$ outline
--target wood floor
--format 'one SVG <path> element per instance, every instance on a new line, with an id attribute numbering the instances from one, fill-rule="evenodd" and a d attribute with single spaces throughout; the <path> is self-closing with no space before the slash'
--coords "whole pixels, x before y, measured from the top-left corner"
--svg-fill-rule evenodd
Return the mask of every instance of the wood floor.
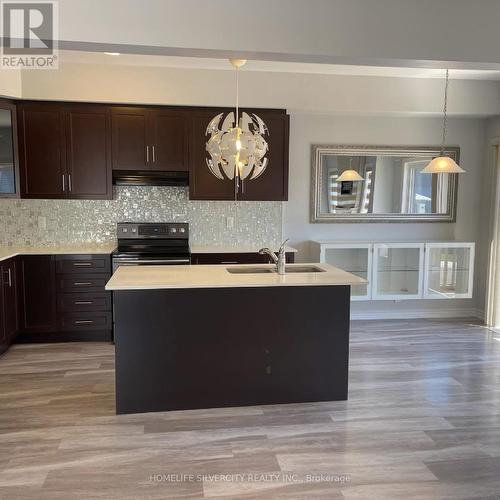
<path id="1" fill-rule="evenodd" d="M 0 499 L 92 499 L 239 498 L 254 499 L 281 498 L 376 499 L 500 499 L 500 336 L 472 322 L 432 321 L 354 322 L 352 324 L 349 402 L 221 409 L 121 416 L 114 416 L 113 345 L 90 343 L 14 346 L 0 361 Z"/>

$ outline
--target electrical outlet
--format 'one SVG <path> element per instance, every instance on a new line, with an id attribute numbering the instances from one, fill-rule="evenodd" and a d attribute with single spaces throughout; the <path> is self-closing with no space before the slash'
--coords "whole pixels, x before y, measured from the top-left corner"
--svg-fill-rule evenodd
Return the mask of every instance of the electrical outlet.
<path id="1" fill-rule="evenodd" d="M 234 226 L 234 217 L 230 216 L 226 217 L 226 225 L 227 229 L 232 229 Z"/>
<path id="2" fill-rule="evenodd" d="M 45 216 L 39 216 L 38 219 L 38 228 L 42 230 L 46 230 L 47 226 L 47 221 Z"/>

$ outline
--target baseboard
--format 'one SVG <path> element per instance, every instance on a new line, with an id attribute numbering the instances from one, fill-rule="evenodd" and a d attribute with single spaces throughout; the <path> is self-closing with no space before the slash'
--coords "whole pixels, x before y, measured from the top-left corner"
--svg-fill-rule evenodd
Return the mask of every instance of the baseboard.
<path id="1" fill-rule="evenodd" d="M 378 320 L 395 319 L 399 320 L 404 319 L 423 319 L 470 318 L 472 317 L 484 320 L 484 312 L 475 308 L 461 308 L 459 309 L 440 309 L 404 310 L 382 311 L 368 311 L 364 312 L 354 311 L 351 310 L 351 320 Z"/>
<path id="2" fill-rule="evenodd" d="M 98 341 L 104 341 L 108 342 L 112 341 L 112 330 L 105 330 L 103 331 L 84 331 L 62 332 L 34 333 L 19 333 L 14 340 L 14 343 L 47 343 L 60 342 L 89 341 L 93 342 Z"/>

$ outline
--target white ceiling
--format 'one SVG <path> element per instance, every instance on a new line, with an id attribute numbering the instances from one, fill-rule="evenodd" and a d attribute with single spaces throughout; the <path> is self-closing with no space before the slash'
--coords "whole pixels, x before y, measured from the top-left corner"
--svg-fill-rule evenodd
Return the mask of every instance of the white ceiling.
<path id="1" fill-rule="evenodd" d="M 271 61 L 260 61 L 252 60 L 247 63 L 244 70 L 251 71 L 280 72 L 318 74 L 392 77 L 411 78 L 444 78 L 444 69 L 424 68 L 388 67 L 344 65 Z M 228 61 L 224 59 L 130 54 L 122 54 L 114 56 L 99 52 L 92 52 L 61 50 L 59 54 L 61 64 L 68 63 L 91 64 L 105 64 L 144 67 L 162 67 L 233 70 Z M 473 80 L 500 80 L 500 71 L 490 70 L 475 70 L 455 69 L 450 71 L 450 77 L 454 79 Z"/>

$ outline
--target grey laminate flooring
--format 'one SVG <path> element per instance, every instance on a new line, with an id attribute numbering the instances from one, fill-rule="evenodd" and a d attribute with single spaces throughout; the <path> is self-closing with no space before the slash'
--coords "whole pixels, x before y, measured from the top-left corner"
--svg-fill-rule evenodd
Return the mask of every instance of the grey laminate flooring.
<path id="1" fill-rule="evenodd" d="M 500 499 L 500 334 L 494 334 L 472 321 L 412 321 L 358 322 L 352 323 L 349 401 L 115 416 L 114 409 L 113 345 L 84 343 L 17 345 L 0 359 L 0 499 L 94 499 L 218 498 L 439 499 Z"/>

